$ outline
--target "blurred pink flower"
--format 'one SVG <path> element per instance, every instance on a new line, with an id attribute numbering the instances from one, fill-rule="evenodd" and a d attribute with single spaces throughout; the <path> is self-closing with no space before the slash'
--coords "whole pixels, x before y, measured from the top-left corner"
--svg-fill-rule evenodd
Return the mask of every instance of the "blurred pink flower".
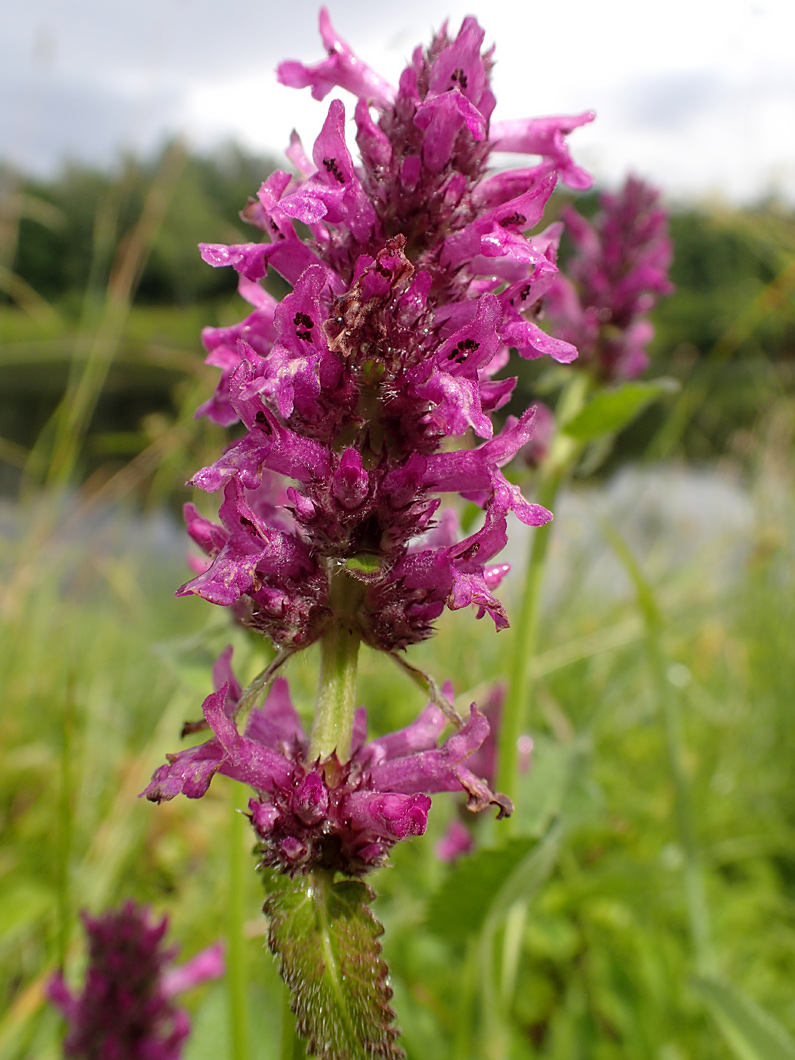
<path id="1" fill-rule="evenodd" d="M 167 927 L 167 917 L 155 923 L 146 908 L 128 900 L 119 911 L 108 911 L 98 917 L 82 914 L 89 945 L 88 967 L 82 991 L 78 995 L 70 990 L 60 972 L 49 981 L 47 992 L 49 999 L 62 1013 L 69 1027 L 63 1044 L 65 1057 L 83 1060 L 180 1060 L 183 1045 L 190 1032 L 188 1013 L 172 1004 L 174 996 L 196 985 L 224 974 L 223 948 L 217 944 L 203 951 L 181 966 L 173 967 L 174 949 L 162 946 Z"/>

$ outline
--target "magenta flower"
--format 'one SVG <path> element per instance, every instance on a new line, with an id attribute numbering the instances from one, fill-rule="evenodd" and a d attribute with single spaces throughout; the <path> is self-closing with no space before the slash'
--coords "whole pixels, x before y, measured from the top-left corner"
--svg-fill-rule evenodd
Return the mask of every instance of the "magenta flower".
<path id="1" fill-rule="evenodd" d="M 511 810 L 509 801 L 491 791 L 489 785 L 464 764 L 488 738 L 489 724 L 473 705 L 467 723 L 438 748 L 437 739 L 447 723 L 441 710 L 431 703 L 410 726 L 366 744 L 366 709 L 357 710 L 350 759 L 344 763 L 334 754 L 324 760 L 310 760 L 307 739 L 283 678 L 276 679 L 263 707 L 251 712 L 244 734 L 239 734 L 233 719 L 240 691 L 229 666 L 232 648 L 226 648 L 214 673 L 221 686 L 203 702 L 204 716 L 214 735 L 208 742 L 168 757 L 143 794 L 158 804 L 181 794 L 193 799 L 203 796 L 216 772 L 248 784 L 255 790 L 249 804 L 251 824 L 258 838 L 262 864 L 294 876 L 320 867 L 356 877 L 382 864 L 396 841 L 425 833 L 432 792 L 463 791 L 473 812 L 494 803 L 502 816 Z"/>
<path id="2" fill-rule="evenodd" d="M 450 823 L 445 833 L 437 843 L 435 849 L 436 856 L 443 862 L 452 862 L 465 855 L 472 853 L 475 845 L 473 834 L 459 818 L 455 817 Z"/>
<path id="3" fill-rule="evenodd" d="M 362 62 L 336 34 L 324 10 L 319 23 L 327 57 L 314 67 L 290 61 L 279 66 L 280 80 L 322 99 L 336 86 L 356 95 L 357 162 L 345 141 L 345 106 L 334 98 L 310 159 L 295 134 L 288 153 L 299 174 L 272 173 L 243 214 L 267 236 L 263 243 L 201 247 L 206 262 L 238 270 L 240 292 L 253 310 L 238 326 L 204 330 L 208 361 L 222 370 L 216 394 L 199 410 L 223 426 L 240 421 L 246 432 L 214 464 L 195 474 L 192 483 L 208 491 L 224 490 L 218 526 L 187 506 L 189 532 L 210 560 L 181 590 L 227 607 L 282 648 L 304 648 L 337 619 L 329 583 L 341 573 L 359 585 L 351 619 L 361 640 L 389 652 L 426 638 L 443 609 L 473 606 L 503 628 L 508 617 L 493 592 L 507 567 L 491 563 L 505 544 L 508 513 L 535 527 L 551 518 L 547 510 L 527 502 L 499 470 L 532 438 L 533 410 L 495 432 L 491 416 L 508 401 L 516 380 L 500 377 L 512 346 L 529 359 L 547 354 L 565 363 L 577 356 L 573 345 L 544 333 L 534 319 L 554 277 L 559 224 L 532 238 L 524 233 L 537 225 L 558 177 L 577 188 L 590 182 L 570 158 L 565 136 L 594 115 L 492 124 L 491 57 L 475 19 L 467 18 L 454 39 L 444 26 L 427 51 L 417 50 L 395 89 Z M 484 525 L 464 540 L 429 541 L 443 493 L 458 493 L 484 508 Z M 536 165 L 502 174 L 487 173 L 491 150 L 539 155 Z M 260 284 L 270 268 L 293 285 L 280 304 Z M 273 474 L 292 481 L 281 504 L 273 507 L 268 481 Z M 475 437 L 481 442 L 453 453 L 446 439 Z M 308 226 L 312 240 L 302 243 L 295 222 Z"/>
<path id="4" fill-rule="evenodd" d="M 550 408 L 542 402 L 536 402 L 535 409 L 534 430 L 530 439 L 520 452 L 519 457 L 528 467 L 537 467 L 542 464 L 548 453 L 555 434 L 555 419 L 554 414 Z"/>
<path id="5" fill-rule="evenodd" d="M 153 922 L 146 908 L 128 900 L 120 910 L 107 912 L 96 918 L 82 914 L 89 943 L 88 967 L 82 992 L 77 995 L 70 990 L 60 971 L 50 981 L 46 990 L 50 1001 L 60 1009 L 68 1025 L 63 1047 L 65 1057 L 87 1060 L 179 1060 L 190 1029 L 188 1014 L 174 1005 L 173 998 L 176 994 L 224 973 L 223 949 L 219 944 L 204 950 L 182 966 L 171 967 L 175 951 L 162 945 L 167 927 L 167 917 L 158 923 Z"/>
<path id="6" fill-rule="evenodd" d="M 468 760 L 468 767 L 490 786 L 495 783 L 497 772 L 498 738 L 503 712 L 506 690 L 504 684 L 496 684 L 488 691 L 483 708 L 483 714 L 487 721 L 489 728 L 487 736 Z M 436 854 L 442 861 L 454 861 L 459 857 L 472 851 L 475 844 L 469 815 L 463 812 L 451 820 L 446 832 L 436 845 Z M 519 771 L 524 774 L 530 767 L 534 740 L 526 733 L 519 738 L 517 749 L 519 756 Z"/>
<path id="7" fill-rule="evenodd" d="M 581 365 L 589 367 L 604 381 L 631 379 L 640 374 L 648 364 L 646 349 L 654 333 L 647 315 L 661 297 L 674 290 L 668 278 L 673 247 L 667 233 L 667 213 L 658 204 L 659 192 L 637 179 L 629 178 L 618 195 L 601 195 L 601 211 L 591 224 L 572 208 L 564 209 L 563 218 L 576 251 L 568 263 L 566 277 L 559 273 L 553 278 L 547 296 L 547 314 L 553 331 L 578 346 Z"/>

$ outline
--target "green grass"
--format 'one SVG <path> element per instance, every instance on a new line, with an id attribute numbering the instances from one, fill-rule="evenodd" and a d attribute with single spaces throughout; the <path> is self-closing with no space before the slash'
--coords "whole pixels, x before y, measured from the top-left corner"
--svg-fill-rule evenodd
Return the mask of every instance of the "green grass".
<path id="1" fill-rule="evenodd" d="M 180 799 L 158 808 L 136 798 L 166 751 L 178 749 L 181 722 L 198 715 L 214 656 L 231 639 L 244 674 L 257 671 L 256 647 L 217 608 L 171 595 L 185 574 L 179 552 L 153 553 L 144 523 L 131 511 L 116 510 L 88 533 L 75 514 L 77 503 L 43 513 L 52 531 L 33 552 L 40 507 L 24 508 L 17 537 L 1 539 L 4 588 L 0 797 L 4 835 L 0 853 L 0 1058 L 57 1057 L 59 1022 L 41 1001 L 41 986 L 64 953 L 68 977 L 80 976 L 79 907 L 98 909 L 132 895 L 171 915 L 173 937 L 186 957 L 226 932 L 231 786 L 221 778 L 199 804 Z M 582 595 L 547 610 L 537 662 L 540 716 L 533 718 L 536 760 L 525 780 L 523 830 L 549 810 L 563 823 L 562 849 L 525 915 L 513 914 L 507 934 L 499 927 L 492 982 L 483 983 L 477 948 L 439 933 L 428 919 L 429 899 L 456 882 L 432 851 L 454 809 L 452 797 L 437 797 L 428 836 L 396 849 L 393 866 L 374 880 L 408 1056 L 507 1057 L 722 1060 L 730 1054 L 691 983 L 696 970 L 683 887 L 684 852 L 676 822 L 663 725 L 631 593 L 608 600 Z M 790 720 L 794 676 L 793 482 L 765 466 L 754 480 L 759 524 L 735 579 L 718 593 L 705 593 L 710 556 L 684 570 L 655 572 L 664 618 L 662 650 L 684 722 L 682 767 L 689 786 L 718 964 L 723 976 L 795 1033 L 791 984 L 795 976 L 795 741 Z M 462 703 L 504 672 L 509 633 L 498 636 L 470 614 L 447 615 L 436 638 L 411 656 L 441 679 L 453 674 Z M 252 1060 L 277 1056 L 281 988 L 264 945 L 260 887 L 253 871 L 244 882 L 246 961 L 251 980 Z M 377 730 L 408 722 L 423 698 L 386 660 L 364 654 L 361 691 Z M 198 1021 L 188 1060 L 227 1054 L 225 989 L 216 983 L 187 999 Z M 291 675 L 301 707 L 311 706 L 317 659 L 297 659 Z M 460 1037 L 461 982 L 475 977 L 470 1036 Z M 500 842 L 498 825 L 480 822 L 481 844 Z M 496 998 L 494 1012 L 479 1007 L 484 987 Z M 567 784 L 559 781 L 563 762 L 575 763 Z"/>

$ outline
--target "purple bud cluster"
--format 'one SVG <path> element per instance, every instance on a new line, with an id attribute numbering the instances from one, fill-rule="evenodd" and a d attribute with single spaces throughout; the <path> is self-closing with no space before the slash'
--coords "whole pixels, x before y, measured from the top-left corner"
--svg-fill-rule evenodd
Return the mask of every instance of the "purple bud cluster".
<path id="1" fill-rule="evenodd" d="M 262 864 L 292 876 L 318 868 L 356 876 L 382 865 L 395 842 L 425 832 L 432 792 L 464 791 L 473 812 L 495 804 L 501 817 L 511 806 L 465 764 L 486 740 L 490 729 L 486 717 L 473 707 L 465 726 L 437 748 L 438 739 L 447 722 L 440 708 L 430 703 L 410 726 L 367 743 L 366 709 L 357 710 L 350 758 L 343 764 L 335 753 L 322 761 L 309 757 L 309 744 L 283 678 L 276 679 L 262 708 L 253 710 L 242 735 L 233 721 L 241 690 L 230 667 L 231 649 L 227 648 L 216 667 L 217 690 L 203 702 L 204 716 L 214 735 L 209 741 L 174 755 L 155 773 L 144 794 L 152 801 L 163 802 L 182 794 L 190 798 L 202 798 L 216 772 L 246 783 L 256 791 L 248 806 Z"/>
<path id="2" fill-rule="evenodd" d="M 629 178 L 619 193 L 600 196 L 601 210 L 591 224 L 571 206 L 562 213 L 568 234 L 574 246 L 574 253 L 567 264 L 566 276 L 559 272 L 551 283 L 546 302 L 548 318 L 555 333 L 577 345 L 580 366 L 590 368 L 602 382 L 631 379 L 643 372 L 649 362 L 646 349 L 655 331 L 647 316 L 659 299 L 674 289 L 667 276 L 672 256 L 666 212 L 659 204 L 658 191 L 636 178 Z"/>
<path id="3" fill-rule="evenodd" d="M 535 319 L 555 277 L 559 224 L 529 238 L 559 177 L 574 188 L 588 187 L 589 179 L 571 160 L 564 137 L 593 115 L 494 123 L 490 79 L 492 51 L 482 51 L 484 31 L 469 17 L 453 39 L 444 26 L 426 51 L 418 48 L 395 89 L 354 55 L 322 11 L 320 24 L 327 57 L 314 67 L 287 61 L 278 68 L 281 81 L 322 99 L 336 86 L 355 94 L 356 162 L 345 140 L 345 105 L 335 98 L 309 158 L 295 134 L 287 152 L 298 173 L 274 172 L 245 209 L 244 217 L 264 232 L 264 241 L 235 246 L 202 246 L 205 261 L 238 270 L 240 293 L 254 308 L 240 324 L 203 332 L 210 362 L 222 370 L 216 394 L 199 410 L 221 425 L 243 424 L 245 434 L 191 481 L 205 491 L 223 491 L 219 526 L 187 506 L 188 532 L 209 558 L 198 575 L 179 590 L 234 609 L 239 618 L 284 649 L 304 647 L 318 638 L 335 618 L 330 582 L 342 574 L 358 585 L 351 620 L 362 640 L 381 650 L 399 650 L 428 636 L 442 611 L 472 605 L 502 628 L 508 619 L 493 591 L 507 568 L 491 562 L 506 544 L 506 519 L 511 510 L 528 526 L 548 521 L 549 512 L 526 501 L 499 470 L 532 437 L 533 409 L 495 433 L 491 416 L 507 402 L 516 380 L 501 377 L 511 346 L 527 359 L 547 354 L 564 363 L 577 356 L 574 346 L 541 330 Z M 460 494 L 485 510 L 481 528 L 460 540 L 453 515 L 436 514 L 443 494 Z M 539 155 L 534 165 L 491 175 L 486 167 L 492 150 Z M 260 283 L 273 268 L 293 287 L 279 304 Z M 479 443 L 451 452 L 446 439 L 475 436 Z M 311 238 L 301 239 L 295 223 L 306 226 Z"/>
<path id="4" fill-rule="evenodd" d="M 225 970 L 221 945 L 210 947 L 179 968 L 170 966 L 176 951 L 162 945 L 167 928 L 167 918 L 153 923 L 146 908 L 129 900 L 121 909 L 94 917 L 82 914 L 89 944 L 88 965 L 83 991 L 78 996 L 71 991 L 60 972 L 50 980 L 47 989 L 49 1000 L 60 1009 L 68 1025 L 64 1046 L 64 1057 L 89 1060 L 179 1060 L 190 1029 L 188 1014 L 173 1003 L 174 995 L 210 979 L 220 978 Z"/>

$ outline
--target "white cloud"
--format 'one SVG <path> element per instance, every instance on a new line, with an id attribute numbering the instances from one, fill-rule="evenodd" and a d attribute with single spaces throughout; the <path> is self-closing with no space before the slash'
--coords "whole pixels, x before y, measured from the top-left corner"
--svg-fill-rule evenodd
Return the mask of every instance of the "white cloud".
<path id="1" fill-rule="evenodd" d="M 643 7 L 634 0 L 559 0 L 551 6 L 512 0 L 479 5 L 463 0 L 406 0 L 400 5 L 373 5 L 370 0 L 330 4 L 338 30 L 366 60 L 395 81 L 415 42 L 426 41 L 448 13 L 454 30 L 467 12 L 476 14 L 497 46 L 494 82 L 502 118 L 596 109 L 598 122 L 573 134 L 574 153 L 603 180 L 616 181 L 632 168 L 678 196 L 717 192 L 734 199 L 755 198 L 775 183 L 795 201 L 795 145 L 792 141 L 795 75 L 790 53 L 795 33 L 795 5 L 788 0 L 667 0 L 665 5 Z M 294 125 L 310 145 L 321 124 L 326 107 L 276 84 L 272 70 L 281 57 L 315 61 L 321 56 L 314 0 L 254 5 L 245 0 L 138 0 L 119 6 L 92 0 L 34 0 L 13 6 L 0 45 L 1 91 L 7 100 L 0 110 L 0 138 L 23 164 L 53 167 L 61 156 L 107 157 L 120 143 L 145 149 L 166 133 L 185 131 L 202 146 L 234 135 L 253 149 L 280 154 Z"/>

